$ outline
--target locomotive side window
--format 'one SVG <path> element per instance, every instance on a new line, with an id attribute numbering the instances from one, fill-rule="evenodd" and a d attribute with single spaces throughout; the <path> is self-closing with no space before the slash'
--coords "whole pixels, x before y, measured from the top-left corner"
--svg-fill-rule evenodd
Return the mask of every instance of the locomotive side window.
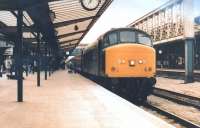
<path id="1" fill-rule="evenodd" d="M 118 42 L 117 37 L 117 33 L 112 33 L 108 35 L 108 37 L 110 45 L 115 44 Z"/>
<path id="2" fill-rule="evenodd" d="M 103 41 L 104 42 L 103 45 L 105 47 L 109 46 L 109 42 L 107 36 L 106 36 Z"/>
<path id="3" fill-rule="evenodd" d="M 130 31 L 123 31 L 121 32 L 120 33 L 120 42 L 125 43 L 130 42 L 133 43 L 131 42 L 136 42 L 135 33 L 136 32 Z"/>
<path id="4" fill-rule="evenodd" d="M 138 41 L 140 44 L 149 45 L 147 46 L 152 46 L 152 43 L 150 37 L 146 36 L 145 34 L 139 33 L 138 34 Z"/>

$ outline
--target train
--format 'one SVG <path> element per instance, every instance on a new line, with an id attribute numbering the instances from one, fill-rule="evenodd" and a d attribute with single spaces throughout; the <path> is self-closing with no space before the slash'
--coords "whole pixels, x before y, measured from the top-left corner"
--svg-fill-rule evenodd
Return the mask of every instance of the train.
<path id="1" fill-rule="evenodd" d="M 102 35 L 93 43 L 92 43 L 83 50 L 78 50 L 81 52 L 73 57 L 70 61 L 71 65 L 70 68 L 77 72 L 78 72 L 92 79 L 100 81 L 109 89 L 115 92 L 123 94 L 128 98 L 134 102 L 144 102 L 147 100 L 147 96 L 152 93 L 153 87 L 156 82 L 156 54 L 152 41 L 151 37 L 145 32 L 135 28 L 115 28 L 107 32 Z"/>

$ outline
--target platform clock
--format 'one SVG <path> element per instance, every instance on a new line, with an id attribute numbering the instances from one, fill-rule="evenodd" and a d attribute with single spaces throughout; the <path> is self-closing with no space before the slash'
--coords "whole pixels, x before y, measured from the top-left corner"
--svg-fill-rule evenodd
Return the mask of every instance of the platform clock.
<path id="1" fill-rule="evenodd" d="M 95 10 L 99 5 L 101 1 L 102 0 L 80 0 L 81 4 L 83 8 L 89 11 Z"/>

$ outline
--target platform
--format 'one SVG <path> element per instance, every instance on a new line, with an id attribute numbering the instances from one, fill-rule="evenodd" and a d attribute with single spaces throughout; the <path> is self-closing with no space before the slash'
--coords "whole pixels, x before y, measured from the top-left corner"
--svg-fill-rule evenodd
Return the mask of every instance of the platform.
<path id="1" fill-rule="evenodd" d="M 157 70 L 157 76 L 166 77 L 166 78 L 175 79 L 185 80 L 185 70 L 183 69 L 171 69 L 161 68 L 163 69 L 159 68 Z M 200 70 L 194 70 L 194 74 L 193 77 L 194 75 L 194 80 L 197 81 L 199 81 L 200 83 L 200 78 L 199 80 L 200 76 Z"/>
<path id="2" fill-rule="evenodd" d="M 200 82 L 198 81 L 193 82 L 195 83 L 189 83 L 185 84 L 184 81 L 185 80 L 177 79 L 173 79 L 165 77 L 157 77 L 157 82 L 156 87 L 158 88 L 165 89 L 170 91 L 174 91 L 178 93 L 184 94 L 196 97 L 199 97 L 200 99 Z"/>
<path id="3" fill-rule="evenodd" d="M 172 126 L 166 123 L 160 119 L 148 113 L 125 100 L 112 93 L 108 91 L 102 87 L 88 80 L 77 74 L 68 74 L 67 71 L 60 71 L 53 74 L 54 75 L 47 80 L 49 81 L 42 81 L 41 87 L 36 87 L 36 76 L 30 75 L 24 82 L 24 102 L 20 103 L 16 102 L 16 81 L 10 80 L 0 80 L 0 114 L 1 112 L 0 121 L 0 126 L 3 128 L 128 128 L 132 127 L 149 128 L 171 128 Z"/>
<path id="4" fill-rule="evenodd" d="M 179 93 L 188 95 L 200 98 L 200 93 L 199 95 L 200 89 L 200 70 L 195 70 L 194 73 L 194 80 L 196 80 L 192 83 L 185 83 L 184 80 L 184 70 L 180 69 L 157 69 L 157 82 L 156 87 L 163 89 L 169 90 L 170 91 L 174 91 Z"/>
<path id="5" fill-rule="evenodd" d="M 185 70 L 181 69 L 164 69 L 166 68 L 160 69 L 161 68 L 157 69 L 157 76 L 159 76 L 172 79 L 176 79 L 185 80 Z M 195 81 L 196 81 L 200 82 L 200 78 L 199 80 L 200 76 L 200 70 L 194 70 L 194 75 L 193 76 L 195 77 L 193 77 Z"/>

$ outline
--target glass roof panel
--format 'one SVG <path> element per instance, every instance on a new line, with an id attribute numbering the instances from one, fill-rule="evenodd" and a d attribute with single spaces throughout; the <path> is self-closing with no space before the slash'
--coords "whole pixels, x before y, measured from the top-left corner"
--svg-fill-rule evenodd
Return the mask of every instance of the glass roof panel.
<path id="1" fill-rule="evenodd" d="M 16 21 L 16 17 L 9 11 L 0 11 L 0 21 L 4 23 L 5 25 L 10 26 L 16 26 L 17 22 Z"/>
<path id="2" fill-rule="evenodd" d="M 91 21 L 92 20 L 88 20 L 84 22 L 82 22 L 75 24 L 70 25 L 57 28 L 56 27 L 56 31 L 58 31 L 58 36 L 61 35 L 68 33 L 76 32 L 75 31 L 75 29 L 74 28 L 76 24 L 78 27 L 78 31 L 86 30 L 88 26 L 88 25 Z"/>
<path id="3" fill-rule="evenodd" d="M 30 32 L 23 32 L 23 38 L 35 38 L 35 36 Z"/>

